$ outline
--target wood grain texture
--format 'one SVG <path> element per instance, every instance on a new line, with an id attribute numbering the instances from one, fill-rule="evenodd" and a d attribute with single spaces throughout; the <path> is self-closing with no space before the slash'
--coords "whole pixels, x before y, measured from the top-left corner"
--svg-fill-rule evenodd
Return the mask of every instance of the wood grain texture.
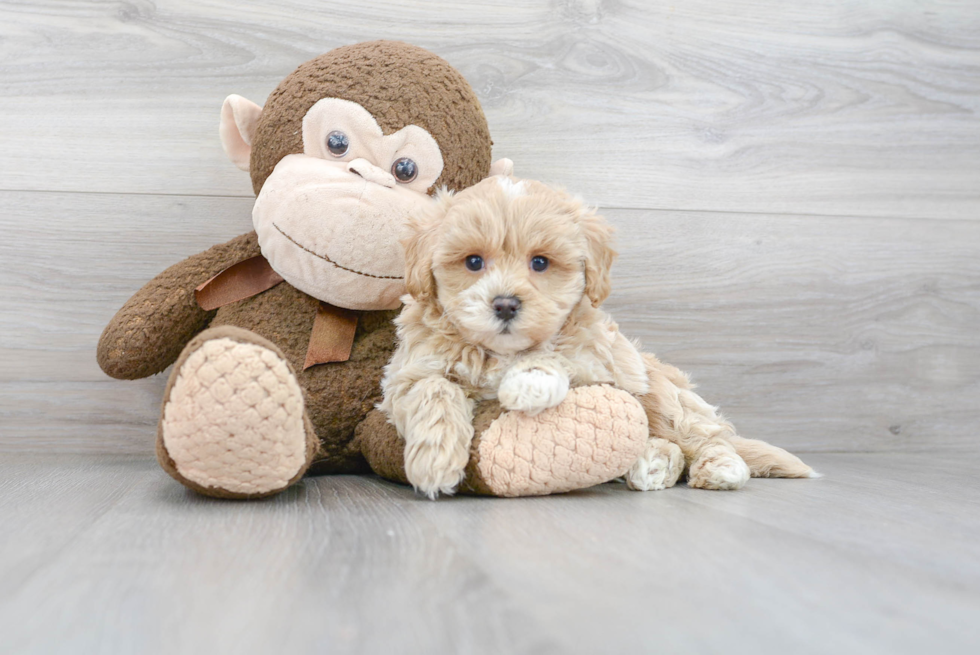
<path id="1" fill-rule="evenodd" d="M 215 134 L 221 99 L 235 91 L 261 103 L 278 81 L 298 64 L 337 45 L 379 38 L 407 39 L 443 55 L 469 78 L 484 104 L 496 143 L 495 154 L 516 160 L 518 174 L 560 182 L 607 207 L 976 219 L 980 188 L 980 15 L 976 2 L 842 0 L 798 3 L 769 0 L 699 1 L 674 4 L 635 0 L 485 1 L 477 3 L 385 2 L 374 0 L 248 2 L 202 1 L 65 2 L 35 0 L 0 4 L 0 143 L 0 188 L 15 189 L 249 196 L 248 179 L 226 162 Z"/>
<path id="2" fill-rule="evenodd" d="M 226 0 L 7 0 L 0 2 L 0 561 L 0 653 L 594 653 L 598 652 L 865 653 L 975 652 L 980 649 L 979 440 L 980 376 L 980 3 L 910 0 L 648 2 L 644 0 L 483 0 L 467 3 L 368 0 L 241 2 Z M 121 303 L 165 266 L 251 228 L 249 178 L 226 161 L 216 134 L 220 101 L 234 91 L 259 102 L 298 64 L 337 45 L 379 38 L 407 39 L 443 55 L 471 81 L 486 109 L 498 156 L 515 159 L 519 175 L 558 182 L 600 205 L 619 230 L 621 256 L 608 309 L 651 350 L 692 373 L 706 399 L 721 406 L 743 433 L 800 451 L 826 478 L 801 481 L 754 480 L 738 494 L 676 489 L 643 495 L 614 484 L 563 496 L 514 500 L 459 498 L 432 503 L 375 478 L 313 477 L 272 500 L 224 503 L 195 496 L 166 476 L 151 458 L 164 376 L 133 382 L 108 380 L 94 362 L 97 336 Z"/>
<path id="3" fill-rule="evenodd" d="M 607 306 L 627 334 L 641 338 L 647 348 L 693 374 L 705 397 L 722 408 L 746 436 L 766 439 L 799 451 L 926 451 L 937 447 L 976 451 L 976 398 L 980 397 L 980 266 L 980 222 L 611 210 L 605 213 L 618 229 L 621 257 L 614 269 L 614 292 Z M 146 281 L 175 261 L 249 229 L 250 200 L 237 198 L 0 192 L 0 230 L 9 237 L 0 246 L 5 272 L 0 285 L 0 450 L 151 453 L 164 376 L 135 382 L 110 381 L 98 368 L 93 354 L 99 334 L 114 312 Z"/>
<path id="4" fill-rule="evenodd" d="M 607 306 L 624 329 L 666 360 L 691 373 L 708 401 L 719 405 L 745 436 L 762 438 L 805 452 L 843 450 L 914 450 L 947 447 L 978 451 L 977 423 L 980 380 L 980 236 L 976 223 L 919 220 L 609 211 L 610 218 L 619 227 L 622 258 L 616 269 L 615 294 Z"/>
<path id="5" fill-rule="evenodd" d="M 598 652 L 865 653 L 973 652 L 980 644 L 975 621 L 980 605 L 980 558 L 974 548 L 980 529 L 973 516 L 980 500 L 974 481 L 977 462 L 899 455 L 817 455 L 825 479 L 800 481 L 754 480 L 740 493 L 705 492 L 681 486 L 664 492 L 634 493 L 617 483 L 564 496 L 533 499 L 459 498 L 428 502 L 406 489 L 365 476 L 309 479 L 273 500 L 253 502 L 216 501 L 191 494 L 142 458 L 13 455 L 0 460 L 0 543 L 0 627 L 5 651 L 21 653 L 137 652 L 334 653 L 594 653 Z"/>

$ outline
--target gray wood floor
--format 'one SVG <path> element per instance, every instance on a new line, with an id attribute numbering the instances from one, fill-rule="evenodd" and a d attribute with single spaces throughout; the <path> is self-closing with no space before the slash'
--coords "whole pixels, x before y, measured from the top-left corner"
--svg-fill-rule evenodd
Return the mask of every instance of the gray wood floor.
<path id="1" fill-rule="evenodd" d="M 903 652 L 980 650 L 980 439 L 980 0 L 691 1 L 591 0 L 437 3 L 422 0 L 126 1 L 0 0 L 0 610 L 0 653 L 305 652 Z M 225 160 L 216 134 L 220 101 L 234 91 L 260 103 L 294 66 L 337 45 L 376 38 L 406 39 L 442 54 L 471 81 L 485 107 L 498 156 L 515 159 L 518 174 L 560 183 L 599 205 L 619 230 L 621 255 L 608 308 L 652 351 L 687 370 L 744 433 L 794 449 L 828 475 L 816 481 L 753 481 L 742 493 L 710 493 L 681 488 L 636 495 L 615 484 L 563 497 L 519 500 L 455 499 L 431 503 L 373 478 L 318 478 L 270 502 L 222 503 L 196 498 L 168 479 L 151 460 L 163 377 L 128 383 L 108 380 L 94 363 L 95 343 L 104 324 L 134 291 L 168 264 L 249 229 L 252 198 L 248 177 Z"/>
<path id="2" fill-rule="evenodd" d="M 5 523 L 0 548 L 0 627 L 5 653 L 127 653 L 532 653 L 975 652 L 980 628 L 980 525 L 976 520 L 980 499 L 974 462 L 905 454 L 823 454 L 810 457 L 827 477 L 807 481 L 755 480 L 740 493 L 711 493 L 680 487 L 664 493 L 636 493 L 617 483 L 564 496 L 519 500 L 456 498 L 432 503 L 399 486 L 368 477 L 313 478 L 275 499 L 259 502 L 213 502 L 174 485 L 151 459 L 121 456 L 79 457 L 21 454 L 5 458 L 0 468 L 0 509 Z"/>

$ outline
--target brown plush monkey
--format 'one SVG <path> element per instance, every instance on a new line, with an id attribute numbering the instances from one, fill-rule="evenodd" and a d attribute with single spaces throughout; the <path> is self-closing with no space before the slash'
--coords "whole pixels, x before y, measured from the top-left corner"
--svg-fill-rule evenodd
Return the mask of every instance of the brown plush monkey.
<path id="1" fill-rule="evenodd" d="M 177 263 L 152 280 L 127 302 L 104 330 L 98 349 L 98 362 L 110 376 L 129 380 L 155 374 L 174 364 L 165 392 L 157 441 L 159 463 L 178 481 L 208 496 L 238 498 L 260 497 L 281 491 L 310 471 L 323 473 L 374 472 L 404 482 L 402 444 L 374 406 L 379 401 L 382 370 L 394 349 L 393 319 L 404 291 L 400 229 L 410 212 L 432 201 L 428 195 L 437 185 L 460 190 L 490 175 L 491 142 L 485 118 L 471 87 L 447 62 L 425 50 L 402 43 L 381 41 L 338 48 L 300 66 L 279 85 L 263 107 L 231 95 L 222 109 L 221 138 L 227 153 L 238 166 L 250 172 L 257 197 L 253 213 L 254 231 Z M 576 389 L 548 420 L 503 411 L 487 402 L 476 412 L 476 434 L 464 491 L 501 495 L 542 494 L 590 486 L 622 475 L 642 452 L 647 436 L 646 416 L 635 398 L 607 386 Z M 497 172 L 510 172 L 505 161 Z"/>

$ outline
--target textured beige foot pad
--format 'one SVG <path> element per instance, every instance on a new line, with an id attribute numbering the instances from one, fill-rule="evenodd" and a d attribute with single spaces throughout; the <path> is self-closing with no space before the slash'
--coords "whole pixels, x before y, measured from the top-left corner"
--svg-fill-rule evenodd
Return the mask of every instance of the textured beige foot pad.
<path id="1" fill-rule="evenodd" d="M 475 445 L 477 486 L 497 496 L 531 496 L 565 492 L 607 482 L 625 474 L 644 451 L 649 433 L 646 415 L 638 401 L 628 393 L 606 386 L 591 386 L 571 390 L 562 404 L 532 417 L 520 412 L 507 412 L 493 421 Z"/>
<path id="2" fill-rule="evenodd" d="M 190 344 L 176 365 L 166 392 L 158 440 L 161 463 L 175 477 L 189 486 L 208 495 L 230 497 L 257 497 L 282 490 L 301 476 L 308 466 L 311 454 L 311 441 L 305 416 L 302 392 L 288 364 L 273 346 L 254 334 L 232 328 L 219 328 L 207 332 Z"/>

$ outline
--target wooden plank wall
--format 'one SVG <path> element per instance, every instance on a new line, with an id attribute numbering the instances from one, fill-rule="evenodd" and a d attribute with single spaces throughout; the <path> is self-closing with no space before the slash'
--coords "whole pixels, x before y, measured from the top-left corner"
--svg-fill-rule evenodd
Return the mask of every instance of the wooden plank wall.
<path id="1" fill-rule="evenodd" d="M 436 51 L 464 72 L 483 101 L 495 142 L 495 156 L 515 159 L 518 174 L 560 183 L 598 204 L 621 231 L 611 308 L 625 328 L 662 357 L 692 372 L 708 400 L 720 404 L 746 435 L 767 439 L 802 452 L 976 450 L 980 384 L 980 2 L 699 0 L 681 3 L 585 0 L 445 2 L 372 0 L 232 2 L 228 0 L 129 2 L 0 1 L 0 450 L 150 454 L 163 378 L 127 383 L 106 379 L 94 362 L 94 345 L 105 322 L 140 285 L 172 262 L 249 229 L 252 196 L 248 178 L 224 158 L 215 129 L 222 98 L 234 91 L 261 103 L 282 77 L 300 63 L 337 45 L 379 38 L 405 39 Z"/>

